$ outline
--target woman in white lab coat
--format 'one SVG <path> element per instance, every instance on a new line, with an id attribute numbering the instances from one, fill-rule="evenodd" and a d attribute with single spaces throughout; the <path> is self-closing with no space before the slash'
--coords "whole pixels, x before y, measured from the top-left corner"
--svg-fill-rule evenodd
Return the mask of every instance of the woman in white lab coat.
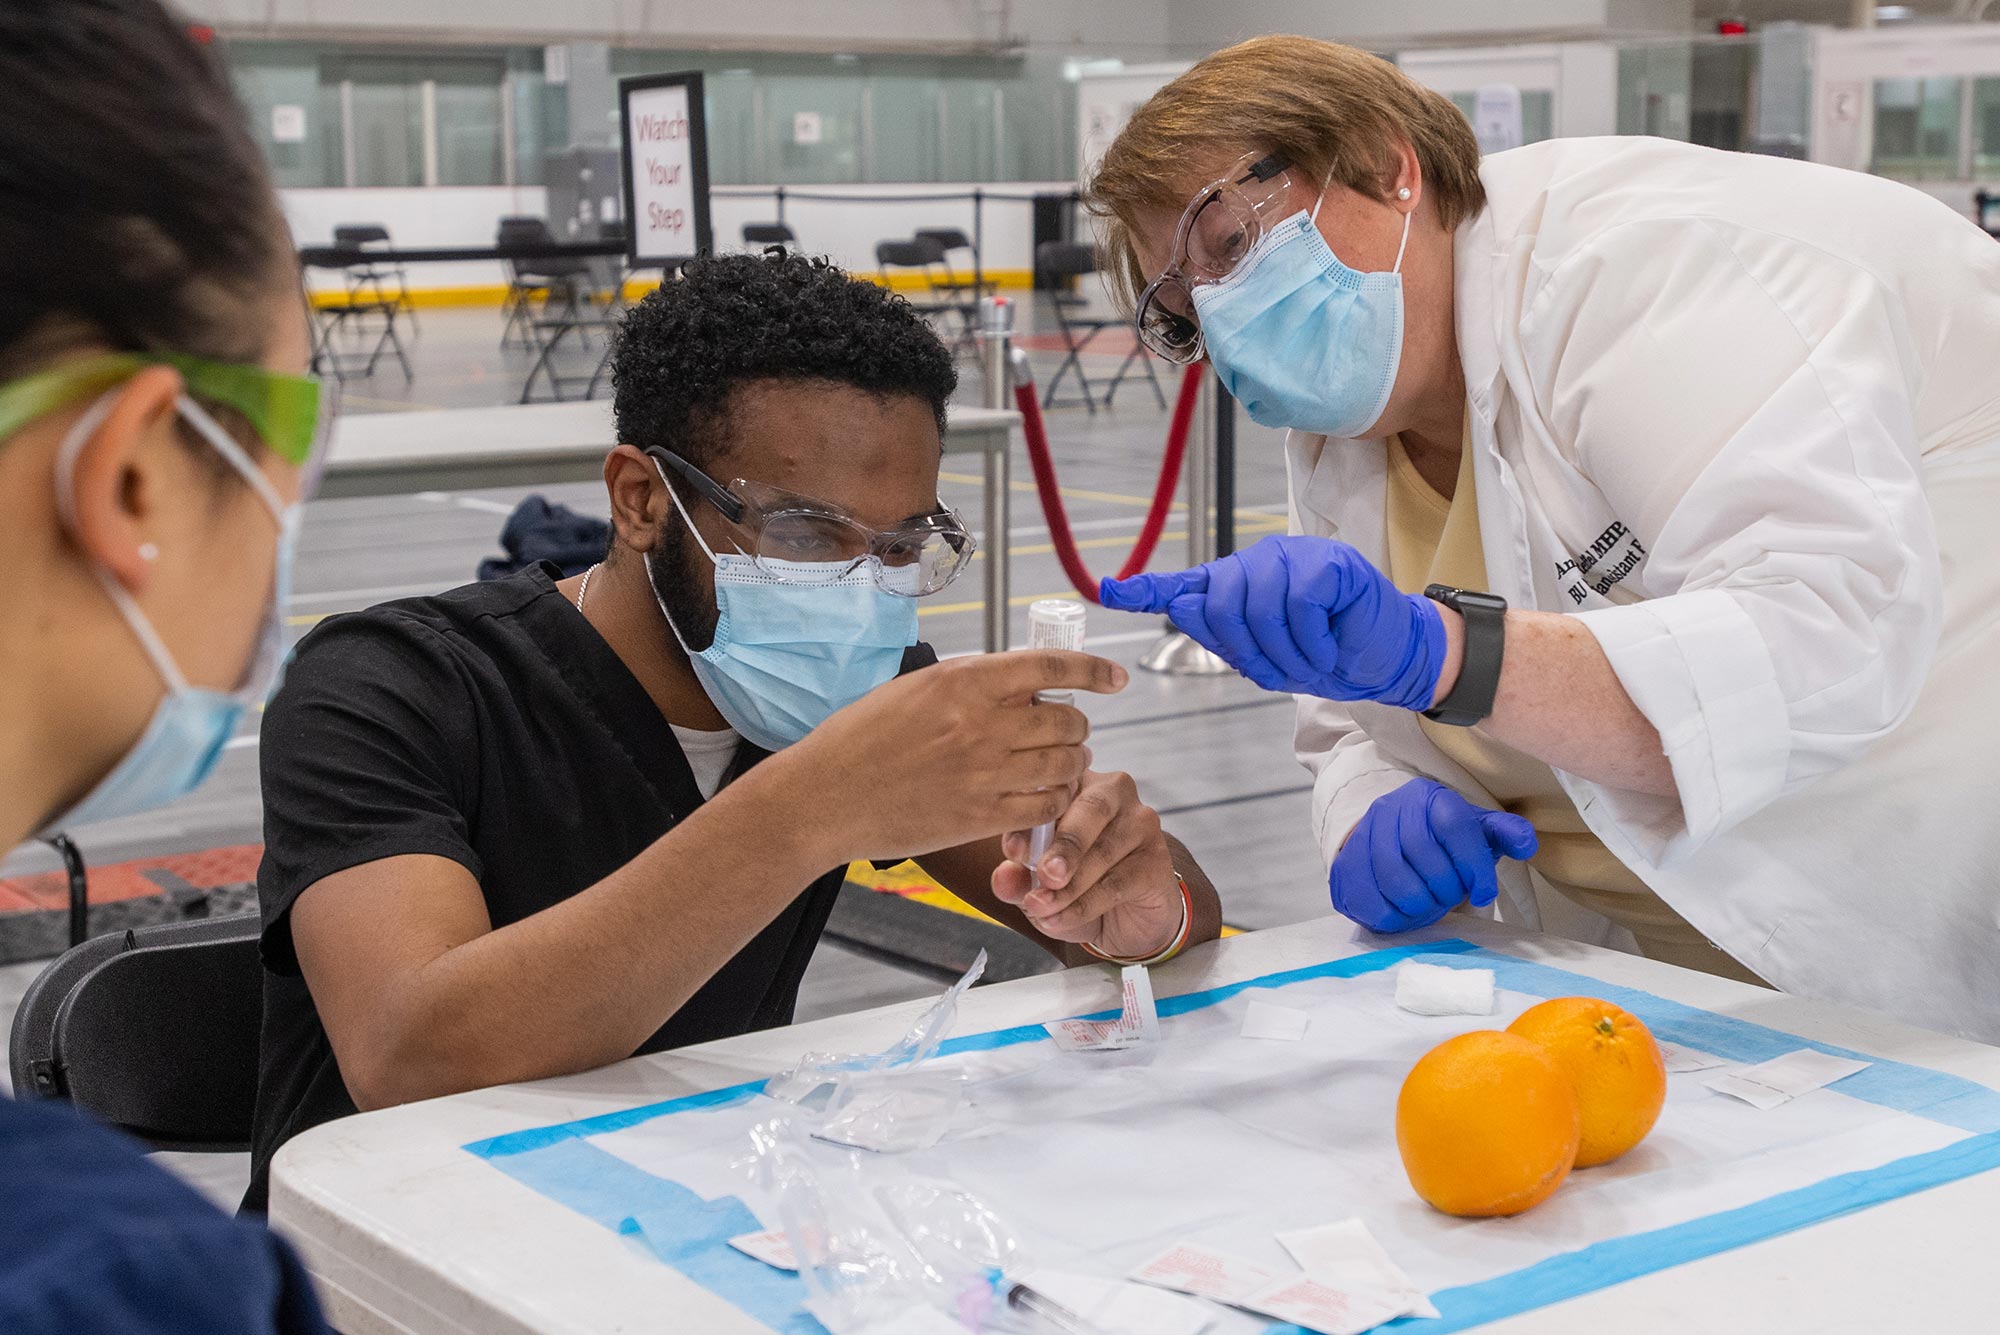
<path id="1" fill-rule="evenodd" d="M 1364 52 L 1301 38 L 1265 38 L 1217 53 L 1143 105 L 1100 164 L 1090 191 L 1149 345 L 1182 361 L 1206 355 L 1256 421 L 1287 428 L 1294 534 L 1193 571 L 1106 585 L 1106 605 L 1166 614 L 1261 685 L 1301 694 L 1297 752 L 1316 777 L 1314 813 L 1335 907 L 1380 932 L 1425 925 L 1465 901 L 1550 931 L 1636 945 L 1650 956 L 2000 1040 L 2000 244 L 1919 191 L 1852 172 L 1636 138 L 1551 141 L 1485 159 L 1452 105 Z"/>

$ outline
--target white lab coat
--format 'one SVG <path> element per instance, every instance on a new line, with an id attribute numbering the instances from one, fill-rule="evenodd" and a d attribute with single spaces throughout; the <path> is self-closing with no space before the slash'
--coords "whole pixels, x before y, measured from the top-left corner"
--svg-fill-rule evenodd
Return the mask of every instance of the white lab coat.
<path id="1" fill-rule="evenodd" d="M 1637 138 L 1552 140 L 1485 159 L 1488 206 L 1455 236 L 1455 315 L 1489 585 L 1513 606 L 1577 614 L 1601 643 L 1620 681 L 1664 741 L 1678 802 L 1560 775 L 1590 829 L 1685 918 L 1752 970 L 1787 991 L 1870 1008 L 1920 1025 L 2000 1041 L 2000 244 L 1919 191 L 1854 172 Z M 1315 777 L 1315 830 L 1328 860 L 1371 802 L 1415 775 L 1428 775 L 1487 805 L 1493 798 L 1426 740 L 1413 714 L 1386 706 L 1301 700 L 1296 749 Z M 1295 531 L 1341 538 L 1383 566 L 1385 443 L 1293 434 L 1287 440 Z M 1503 916 L 1542 926 L 1527 869 L 1505 861 Z"/>

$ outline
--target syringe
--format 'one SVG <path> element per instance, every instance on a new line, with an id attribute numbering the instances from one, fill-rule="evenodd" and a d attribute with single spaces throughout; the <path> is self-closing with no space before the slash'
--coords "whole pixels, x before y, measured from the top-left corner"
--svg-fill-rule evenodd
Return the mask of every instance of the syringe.
<path id="1" fill-rule="evenodd" d="M 1033 602 L 1029 608 L 1029 649 L 1034 650 L 1056 649 L 1081 652 L 1083 648 L 1086 611 L 1081 603 L 1064 599 L 1044 599 Z M 1030 833 L 1028 864 L 1034 887 L 1040 888 L 1038 867 L 1052 840 L 1054 822 L 1035 826 Z M 1073 693 L 1066 691 L 1044 691 L 1036 694 L 1036 702 L 1068 705 L 1073 703 Z"/>

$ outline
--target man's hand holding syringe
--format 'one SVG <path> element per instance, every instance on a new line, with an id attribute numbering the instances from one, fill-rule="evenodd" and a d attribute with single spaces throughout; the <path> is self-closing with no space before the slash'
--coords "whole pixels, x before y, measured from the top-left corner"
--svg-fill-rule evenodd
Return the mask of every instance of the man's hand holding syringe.
<path id="1" fill-rule="evenodd" d="M 1213 890 L 1183 848 L 1163 832 L 1157 813 L 1143 802 L 1129 774 L 1087 771 L 1076 784 L 1073 798 L 1057 820 L 1003 836 L 1002 850 L 1007 859 L 992 873 L 995 898 L 1019 908 L 1033 928 L 1055 941 L 1074 943 L 1092 956 L 1117 962 L 1163 963 L 1195 940 L 1211 939 L 1220 928 Z M 1082 650 L 1083 607 L 1071 601 L 1043 600 L 1030 607 L 1030 649 Z M 1042 692 L 1036 698 L 1047 704 L 1075 707 L 1069 692 Z"/>

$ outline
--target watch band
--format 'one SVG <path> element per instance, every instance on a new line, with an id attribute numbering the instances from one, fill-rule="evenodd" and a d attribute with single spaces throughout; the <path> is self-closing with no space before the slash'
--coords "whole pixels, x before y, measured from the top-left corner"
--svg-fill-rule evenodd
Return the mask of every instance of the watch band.
<path id="1" fill-rule="evenodd" d="M 1435 584 L 1426 587 L 1424 595 L 1459 613 L 1464 622 L 1464 646 L 1461 670 L 1450 694 L 1423 713 L 1425 717 L 1450 726 L 1472 727 L 1490 715 L 1496 697 L 1504 652 L 1504 627 L 1507 602 L 1496 595 Z"/>

